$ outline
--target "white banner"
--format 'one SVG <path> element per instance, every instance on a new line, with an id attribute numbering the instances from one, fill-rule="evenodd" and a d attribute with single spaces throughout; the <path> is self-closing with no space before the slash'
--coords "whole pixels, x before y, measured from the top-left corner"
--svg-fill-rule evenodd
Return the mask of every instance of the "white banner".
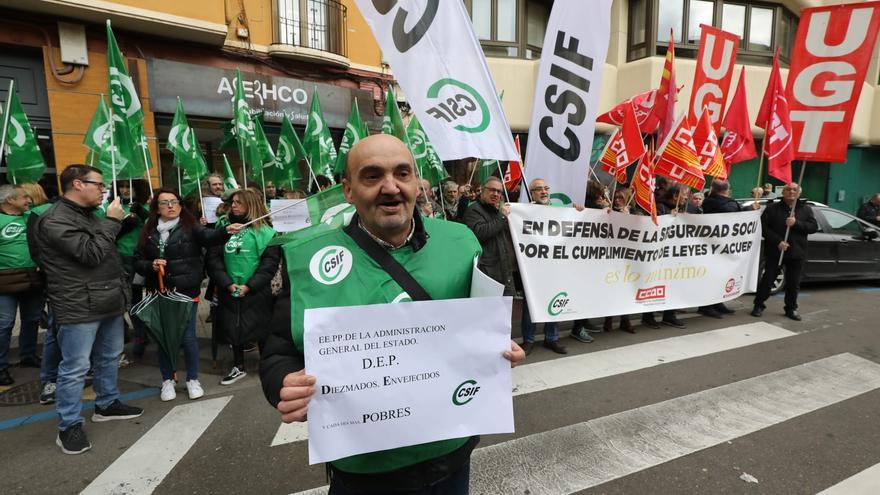
<path id="1" fill-rule="evenodd" d="M 222 204 L 222 198 L 214 196 L 204 196 L 202 199 L 202 207 L 203 215 L 206 219 L 207 223 L 212 224 L 216 223 L 218 219 L 217 212 L 218 207 Z"/>
<path id="2" fill-rule="evenodd" d="M 554 197 L 561 199 L 564 204 L 584 202 L 586 186 L 603 72 L 610 35 L 610 17 L 612 0 L 556 0 L 551 13 L 542 51 L 525 162 L 525 171 L 530 181 L 541 177 L 554 189 Z"/>
<path id="3" fill-rule="evenodd" d="M 419 0 L 381 1 L 375 0 L 356 0 L 357 5 L 370 27 L 417 117 L 442 160 L 472 158 L 518 160 L 518 155 L 482 49 L 473 31 L 471 21 L 462 1 Z"/>
<path id="4" fill-rule="evenodd" d="M 309 309 L 304 314 L 305 370 L 316 377 L 315 394 L 308 404 L 309 464 L 330 461 L 353 455 L 447 439 L 514 431 L 510 364 L 502 355 L 510 346 L 510 321 L 512 297 L 486 297 L 482 298 L 443 300 Z"/>
<path id="5" fill-rule="evenodd" d="M 293 204 L 306 203 L 306 199 L 272 199 L 270 202 L 271 217 L 274 230 L 283 233 L 295 231 L 311 226 L 311 222 L 308 209 L 305 204 L 298 206 L 289 206 Z"/>
<path id="6" fill-rule="evenodd" d="M 533 205 L 513 204 L 508 219 L 532 319 L 536 322 L 561 321 L 709 305 L 733 299 L 756 288 L 761 244 L 760 211 L 704 215 L 694 214 L 665 215 L 658 217 L 659 226 L 655 226 L 648 217 L 591 209 L 580 212 L 574 209 Z"/>

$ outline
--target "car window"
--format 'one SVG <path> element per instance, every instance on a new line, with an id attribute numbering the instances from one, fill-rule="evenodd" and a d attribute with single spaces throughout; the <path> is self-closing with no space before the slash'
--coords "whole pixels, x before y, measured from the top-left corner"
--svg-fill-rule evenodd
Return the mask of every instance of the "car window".
<path id="1" fill-rule="evenodd" d="M 863 230 L 857 219 L 839 212 L 823 208 L 822 213 L 826 221 L 830 228 L 832 233 L 844 235 L 858 235 L 862 234 Z"/>

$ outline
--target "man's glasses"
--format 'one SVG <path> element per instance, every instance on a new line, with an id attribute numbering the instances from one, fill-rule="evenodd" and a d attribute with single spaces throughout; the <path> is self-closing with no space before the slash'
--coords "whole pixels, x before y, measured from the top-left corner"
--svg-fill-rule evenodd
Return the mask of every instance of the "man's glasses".
<path id="1" fill-rule="evenodd" d="M 175 199 L 176 200 L 163 200 L 158 202 L 158 205 L 163 206 L 169 207 L 170 206 L 178 206 L 180 203 L 180 201 Z"/>
<path id="2" fill-rule="evenodd" d="M 106 185 L 102 182 L 83 179 L 78 179 L 83 183 L 96 185 L 99 189 L 104 190 L 106 189 Z"/>
<path id="3" fill-rule="evenodd" d="M 544 191 L 548 192 L 550 191 L 550 187 L 548 186 L 545 186 L 541 187 L 534 187 L 529 189 L 534 192 Z"/>
<path id="4" fill-rule="evenodd" d="M 488 191 L 489 193 L 498 194 L 502 194 L 503 191 L 501 189 L 485 187 L 483 189 L 484 191 Z"/>

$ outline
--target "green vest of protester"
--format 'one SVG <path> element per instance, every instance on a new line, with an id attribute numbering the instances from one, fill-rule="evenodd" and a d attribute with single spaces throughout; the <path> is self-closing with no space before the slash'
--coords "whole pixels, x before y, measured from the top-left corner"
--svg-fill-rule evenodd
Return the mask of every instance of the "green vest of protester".
<path id="1" fill-rule="evenodd" d="M 224 261 L 227 273 L 235 284 L 244 286 L 259 266 L 261 256 L 272 239 L 275 235 L 275 230 L 265 224 L 258 228 L 251 226 L 247 227 L 242 231 L 230 237 L 224 247 Z"/>
<path id="2" fill-rule="evenodd" d="M 31 258 L 28 248 L 26 232 L 26 227 L 27 215 L 9 215 L 0 211 L 0 270 L 27 268 L 34 268 L 36 265 Z"/>
<path id="3" fill-rule="evenodd" d="M 284 247 L 291 284 L 291 328 L 293 340 L 298 349 L 303 349 L 303 323 L 304 309 L 390 303 L 410 300 L 401 287 L 341 229 L 334 229 L 288 243 Z M 434 300 L 469 298 L 473 261 L 481 252 L 480 245 L 470 230 L 461 224 L 426 218 L 422 220 L 429 238 L 426 244 L 416 253 L 409 245 L 389 252 L 422 286 Z M 334 466 L 343 471 L 353 473 L 372 473 L 385 472 L 448 454 L 466 443 L 469 438 L 458 438 L 371 453 L 357 455 L 333 461 Z"/>
<path id="4" fill-rule="evenodd" d="M 26 213 L 27 214 L 33 214 L 40 215 L 46 211 L 53 206 L 53 203 L 47 203 L 49 202 L 39 205 L 31 205 Z"/>

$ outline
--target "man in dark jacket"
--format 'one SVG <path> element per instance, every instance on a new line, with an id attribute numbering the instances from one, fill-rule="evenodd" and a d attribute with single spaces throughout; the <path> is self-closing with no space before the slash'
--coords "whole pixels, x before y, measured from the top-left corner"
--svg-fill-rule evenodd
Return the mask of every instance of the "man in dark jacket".
<path id="1" fill-rule="evenodd" d="M 507 219 L 510 209 L 509 204 L 501 204 L 503 192 L 503 186 L 501 180 L 496 177 L 491 177 L 484 183 L 478 200 L 469 206 L 463 217 L 463 221 L 473 232 L 481 245 L 483 252 L 478 264 L 478 268 L 493 279 L 505 286 L 504 295 L 514 295 L 515 289 L 513 278 L 513 268 L 515 264 L 515 256 L 509 230 Z"/>
<path id="2" fill-rule="evenodd" d="M 38 248 L 37 261 L 47 280 L 49 303 L 58 327 L 57 339 L 63 356 L 59 366 L 56 393 L 57 411 L 60 417 L 59 432 L 56 442 L 66 454 L 79 454 L 92 448 L 82 428 L 81 402 L 86 373 L 91 365 L 94 373 L 93 385 L 97 395 L 92 422 L 135 418 L 142 415 L 143 409 L 120 403 L 117 385 L 117 361 L 123 347 L 123 314 L 126 304 L 123 287 L 126 282 L 115 243 L 124 213 L 118 198 L 109 204 L 105 219 L 95 216 L 95 209 L 102 203 L 104 187 L 100 169 L 83 165 L 70 165 L 60 176 L 63 198 L 37 219 L 34 244 Z"/>
<path id="3" fill-rule="evenodd" d="M 800 186 L 796 183 L 789 183 L 783 189 L 781 201 L 774 202 L 765 208 L 761 218 L 764 243 L 764 272 L 757 289 L 752 316 L 760 317 L 765 307 L 764 303 L 769 296 L 772 285 L 779 273 L 781 266 L 785 267 L 786 280 L 785 285 L 785 316 L 798 322 L 802 319 L 797 310 L 797 296 L 807 249 L 807 236 L 818 231 L 818 224 L 810 206 L 799 200 Z M 779 262 L 780 253 L 783 253 L 782 266 Z"/>
<path id="4" fill-rule="evenodd" d="M 857 217 L 876 226 L 880 227 L 880 193 L 875 193 L 870 200 L 861 205 L 857 213 Z"/>

